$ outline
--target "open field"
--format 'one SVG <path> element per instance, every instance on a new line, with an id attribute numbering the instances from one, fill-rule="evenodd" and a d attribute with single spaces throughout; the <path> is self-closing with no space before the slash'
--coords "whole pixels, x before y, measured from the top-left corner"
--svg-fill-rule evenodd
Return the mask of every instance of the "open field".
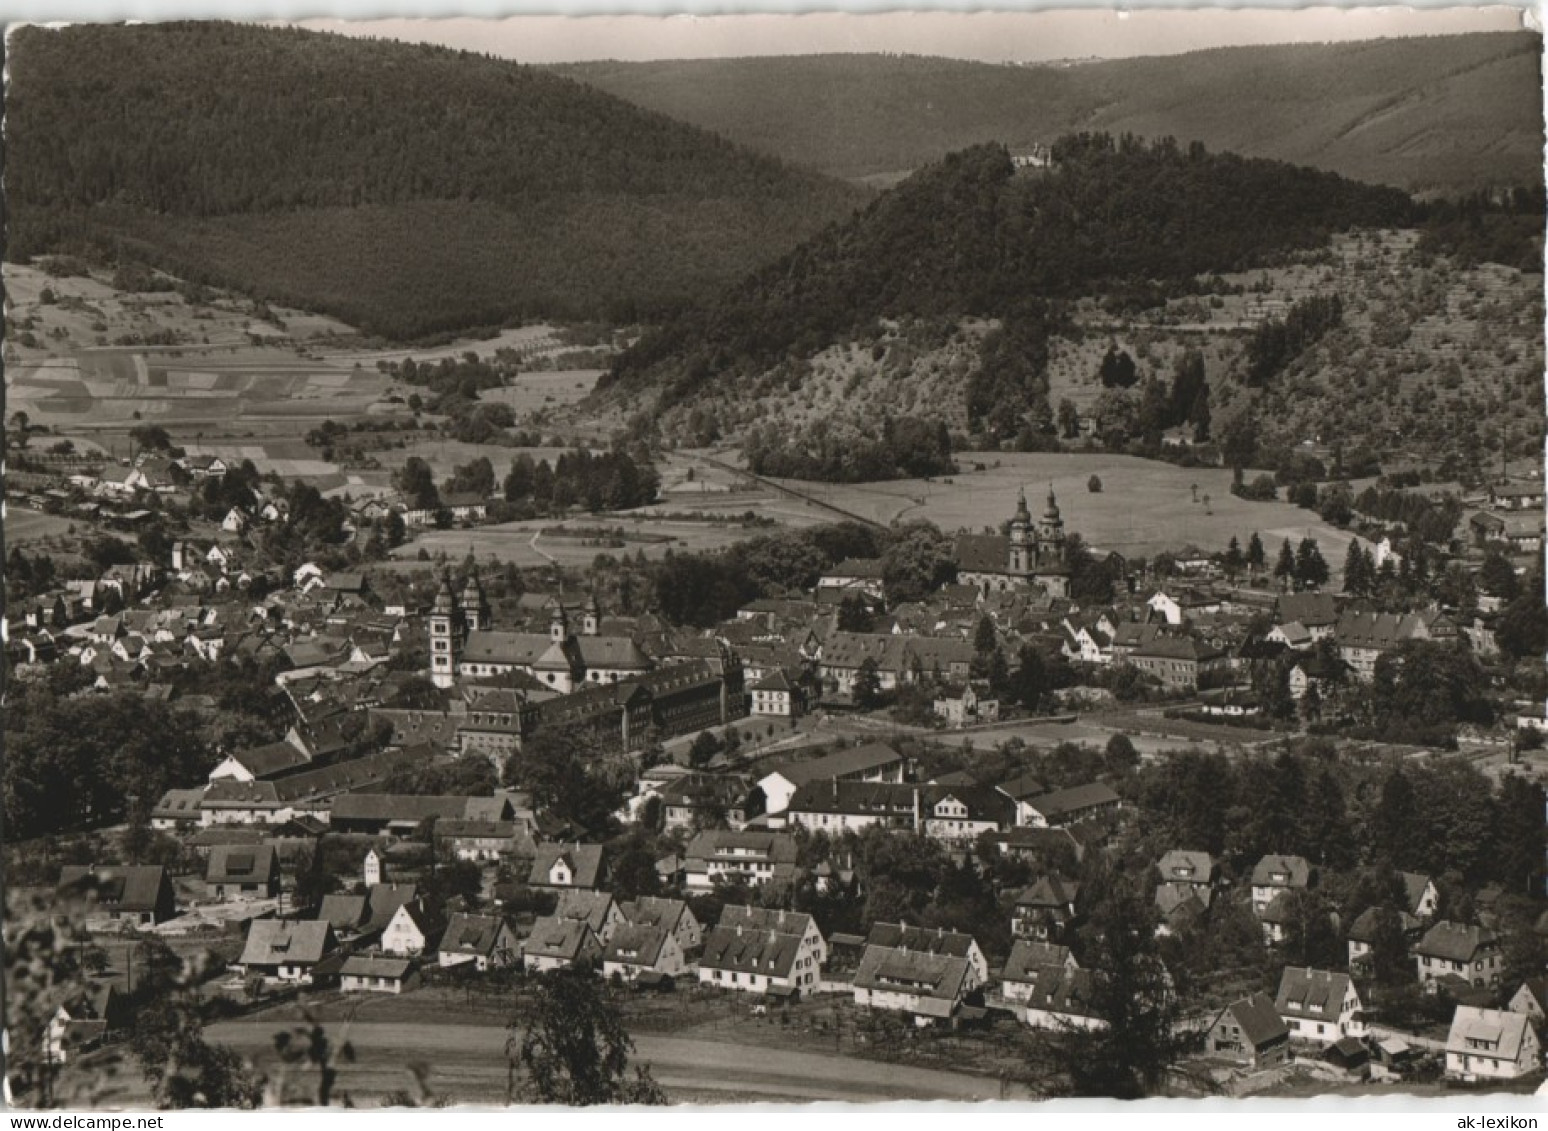
<path id="1" fill-rule="evenodd" d="M 3 523 L 6 544 L 13 546 L 24 545 L 57 535 L 64 535 L 72 524 L 69 518 L 49 514 L 5 502 L 3 510 Z"/>
<path id="2" fill-rule="evenodd" d="M 778 481 L 820 500 L 886 524 L 925 518 L 947 531 L 995 529 L 1015 511 L 1017 490 L 1025 488 L 1034 518 L 1041 514 L 1050 484 L 1055 492 L 1066 528 L 1096 548 L 1146 556 L 1192 544 L 1203 550 L 1223 550 L 1233 535 L 1245 546 L 1252 532 L 1258 532 L 1272 560 L 1280 538 L 1316 537 L 1332 570 L 1338 571 L 1352 535 L 1322 523 L 1316 514 L 1284 503 L 1253 502 L 1230 495 L 1231 471 L 1219 468 L 1188 468 L 1121 455 L 1066 453 L 956 453 L 962 474 L 930 480 L 907 480 L 851 485 Z M 1102 492 L 1090 493 L 1087 482 L 1094 473 L 1101 479 Z M 976 462 L 986 465 L 984 471 L 970 470 Z"/>
<path id="3" fill-rule="evenodd" d="M 836 1100 L 858 1102 L 913 1099 L 986 1100 L 998 1097 L 997 1081 L 955 1073 L 910 1067 L 906 1073 L 889 1064 L 836 1056 L 829 1053 L 758 1048 L 754 1057 L 747 1047 L 725 1042 L 637 1033 L 633 1063 L 647 1065 L 669 1094 L 685 1088 L 698 1100 L 711 1096 L 718 1102 L 783 1102 Z M 400 1022 L 358 1021 L 329 1027 L 329 1038 L 352 1043 L 357 1061 L 340 1068 L 339 1088 L 369 1103 L 369 1097 L 412 1086 L 407 1066 L 417 1062 L 429 1066 L 428 1083 L 437 1095 L 473 1103 L 504 1103 L 506 1086 L 505 1029 L 501 1024 L 439 1024 L 440 1016 L 426 1015 L 411 1027 Z M 271 1049 L 274 1034 L 286 1027 L 282 1022 L 249 1020 L 214 1024 L 207 1029 L 208 1039 L 229 1046 L 272 1070 L 277 1061 Z M 373 1002 L 366 1000 L 358 1011 L 371 1017 Z"/>
<path id="4" fill-rule="evenodd" d="M 511 384 L 502 388 L 485 390 L 480 395 L 480 401 L 508 404 L 519 419 L 544 410 L 565 407 L 577 403 L 589 394 L 603 370 L 543 370 L 520 374 Z"/>

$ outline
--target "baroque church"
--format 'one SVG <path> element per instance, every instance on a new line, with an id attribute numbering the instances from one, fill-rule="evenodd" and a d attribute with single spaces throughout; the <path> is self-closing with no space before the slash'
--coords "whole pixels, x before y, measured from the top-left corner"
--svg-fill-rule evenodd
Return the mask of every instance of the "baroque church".
<path id="1" fill-rule="evenodd" d="M 1034 523 L 1023 491 L 1018 492 L 1018 504 L 1006 535 L 960 534 L 957 539 L 956 552 L 959 583 L 973 585 L 986 595 L 992 592 L 1040 587 L 1053 597 L 1068 597 L 1069 582 L 1064 525 L 1051 485 L 1044 514 Z"/>
<path id="2" fill-rule="evenodd" d="M 494 630 L 490 607 L 476 573 L 468 576 L 459 599 L 448 576 L 444 578 L 429 617 L 431 682 L 442 688 L 454 687 L 457 677 L 491 677 L 522 670 L 556 694 L 567 695 L 583 687 L 616 683 L 646 674 L 653 666 L 632 638 L 601 635 L 601 614 L 594 595 L 585 604 L 580 633 L 574 632 L 561 602 L 553 609 L 547 634 Z"/>

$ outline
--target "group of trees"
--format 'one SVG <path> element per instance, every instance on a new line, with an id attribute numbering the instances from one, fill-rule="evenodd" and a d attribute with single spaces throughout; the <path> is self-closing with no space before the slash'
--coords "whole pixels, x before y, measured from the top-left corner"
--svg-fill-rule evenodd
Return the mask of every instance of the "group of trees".
<path id="1" fill-rule="evenodd" d="M 1320 546 L 1316 539 L 1307 536 L 1292 550 L 1289 538 L 1282 541 L 1274 569 L 1274 576 L 1288 589 L 1293 587 L 1297 591 L 1319 589 L 1328 582 L 1330 575 L 1329 568 L 1321 553 Z"/>
<path id="2" fill-rule="evenodd" d="M 1238 872 L 1249 869 L 1266 853 L 1296 854 L 1332 871 L 1380 865 L 1437 876 L 1451 875 L 1470 888 L 1496 881 L 1509 891 L 1527 894 L 1542 876 L 1545 846 L 1542 788 L 1509 776 L 1498 787 L 1468 762 L 1451 757 L 1404 763 L 1336 760 L 1326 740 L 1312 739 L 1272 756 L 1256 754 L 1234 759 L 1222 754 L 1187 750 L 1142 766 L 1123 788 L 1138 805 L 1141 831 L 1155 841 L 1223 855 Z"/>
<path id="3" fill-rule="evenodd" d="M 828 482 L 859 482 L 949 474 L 956 469 L 951 457 L 951 441 L 945 423 L 908 415 L 886 416 L 881 420 L 879 434 L 833 427 L 823 420 L 798 432 L 772 424 L 750 429 L 742 448 L 750 469 L 754 474 Z"/>
<path id="4" fill-rule="evenodd" d="M 888 600 L 896 602 L 916 600 L 955 577 L 953 542 L 930 523 L 912 523 L 886 531 L 849 522 L 767 535 L 740 542 L 717 554 L 670 555 L 652 567 L 652 586 L 660 613 L 672 623 L 708 627 L 732 615 L 743 605 L 756 598 L 798 595 L 814 587 L 823 571 L 847 558 L 881 558 Z"/>
<path id="5" fill-rule="evenodd" d="M 647 452 L 637 446 L 631 451 L 619 446 L 613 450 L 594 454 L 589 449 L 577 448 L 560 455 L 552 467 L 547 460 L 535 461 L 526 452 L 515 458 L 503 483 L 504 497 L 510 503 L 529 502 L 541 511 L 562 511 L 578 504 L 593 513 L 648 505 L 656 500 L 659 489 L 659 475 Z"/>
<path id="6" fill-rule="evenodd" d="M 1302 352 L 1343 321 L 1343 304 L 1339 294 L 1328 296 L 1313 295 L 1294 303 L 1283 319 L 1271 318 L 1260 324 L 1249 339 L 1246 352 L 1246 382 L 1251 386 L 1263 386 L 1269 382 Z"/>

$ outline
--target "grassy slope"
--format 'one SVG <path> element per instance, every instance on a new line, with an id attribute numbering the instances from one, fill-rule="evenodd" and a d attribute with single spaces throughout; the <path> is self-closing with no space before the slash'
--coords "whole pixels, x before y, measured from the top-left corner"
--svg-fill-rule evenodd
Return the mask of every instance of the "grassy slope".
<path id="1" fill-rule="evenodd" d="M 409 337 L 533 315 L 626 319 L 661 310 L 732 280 L 862 203 L 866 194 L 550 73 L 491 58 L 427 47 L 227 24 L 23 28 L 11 41 L 6 131 L 10 259 L 95 244 L 110 257 L 127 253 L 199 281 L 227 284 L 258 297 L 326 310 L 386 336 Z"/>
<path id="2" fill-rule="evenodd" d="M 1318 45 L 1232 48 L 1064 68 L 1007 66 L 915 57 L 836 56 L 638 63 L 600 62 L 562 66 L 558 72 L 767 152 L 841 176 L 855 178 L 913 168 L 969 144 L 994 140 L 1017 148 L 1050 141 L 1065 131 L 1092 129 L 1203 141 L 1211 148 L 1292 161 L 1418 192 L 1472 189 L 1493 183 L 1530 183 L 1541 177 L 1541 37 L 1524 32 Z"/>

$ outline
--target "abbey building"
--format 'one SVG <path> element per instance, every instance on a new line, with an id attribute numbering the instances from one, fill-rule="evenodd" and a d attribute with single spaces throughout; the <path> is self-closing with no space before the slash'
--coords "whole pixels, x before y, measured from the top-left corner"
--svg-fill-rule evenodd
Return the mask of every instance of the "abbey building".
<path id="1" fill-rule="evenodd" d="M 1068 595 L 1069 581 L 1064 524 L 1051 486 L 1044 514 L 1034 524 L 1023 491 L 1018 493 L 1017 508 L 1005 535 L 963 534 L 958 536 L 956 550 L 959 583 L 975 585 L 983 593 L 1040 587 L 1051 596 L 1062 598 Z"/>

